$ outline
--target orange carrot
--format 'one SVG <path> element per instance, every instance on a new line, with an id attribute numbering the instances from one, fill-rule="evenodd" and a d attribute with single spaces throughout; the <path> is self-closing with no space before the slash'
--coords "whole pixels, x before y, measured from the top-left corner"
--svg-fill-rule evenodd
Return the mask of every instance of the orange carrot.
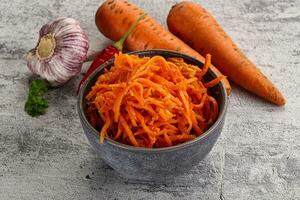
<path id="1" fill-rule="evenodd" d="M 186 54 L 199 60 L 204 63 L 205 58 L 171 33 L 162 27 L 159 23 L 149 16 L 147 15 L 139 24 L 131 34 L 130 34 L 125 42 L 125 47 L 132 51 L 138 50 L 153 49 L 161 49 L 172 50 L 180 52 Z M 125 0 L 107 0 L 98 9 L 95 17 L 95 21 L 98 28 L 105 36 L 115 41 L 117 41 L 128 29 L 144 11 L 132 4 Z M 227 79 L 221 80 L 225 86 L 227 90 L 228 95 L 230 94 L 231 88 L 229 83 Z M 220 71 L 212 65 L 211 68 L 220 76 L 223 74 Z"/>
<path id="2" fill-rule="evenodd" d="M 170 31 L 181 39 L 202 55 L 208 54 L 208 53 L 212 55 L 212 63 L 216 66 L 230 79 L 239 85 L 259 96 L 277 105 L 285 105 L 285 99 L 278 89 L 274 86 L 270 80 L 266 78 L 262 72 L 245 56 L 228 35 L 224 31 L 216 21 L 205 9 L 193 2 L 181 2 L 172 7 L 167 19 L 167 23 Z"/>

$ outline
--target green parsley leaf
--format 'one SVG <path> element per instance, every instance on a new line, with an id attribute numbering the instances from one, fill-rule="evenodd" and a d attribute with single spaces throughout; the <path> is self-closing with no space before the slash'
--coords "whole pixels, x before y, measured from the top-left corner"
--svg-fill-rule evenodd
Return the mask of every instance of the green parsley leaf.
<path id="1" fill-rule="evenodd" d="M 29 90 L 28 98 L 25 104 L 25 111 L 30 115 L 34 117 L 44 114 L 45 114 L 47 107 L 48 109 L 48 104 L 47 100 L 43 98 L 43 95 L 48 91 L 49 85 L 47 81 L 38 79 L 31 82 Z"/>

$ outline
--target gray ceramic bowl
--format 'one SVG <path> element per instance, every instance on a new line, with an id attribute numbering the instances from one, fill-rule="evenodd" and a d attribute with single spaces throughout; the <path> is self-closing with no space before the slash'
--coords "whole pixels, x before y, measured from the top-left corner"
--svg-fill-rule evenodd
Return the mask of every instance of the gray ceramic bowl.
<path id="1" fill-rule="evenodd" d="M 96 81 L 98 76 L 104 72 L 104 68 L 109 68 L 112 64 L 114 60 L 110 60 L 94 72 L 86 81 L 83 85 L 78 96 L 78 112 L 85 133 L 90 143 L 96 150 L 104 161 L 123 176 L 126 178 L 147 181 L 164 181 L 187 172 L 200 161 L 210 152 L 221 132 L 225 119 L 227 104 L 227 97 L 224 85 L 220 83 L 211 89 L 212 94 L 216 99 L 219 105 L 219 115 L 217 121 L 202 135 L 191 141 L 175 146 L 163 148 L 155 149 L 140 148 L 122 144 L 107 138 L 104 143 L 100 145 L 98 131 L 93 128 L 89 123 L 85 115 L 85 110 L 86 106 L 84 98 Z M 191 57 L 176 52 L 163 50 L 147 50 L 129 53 L 143 57 L 146 56 L 151 57 L 155 55 L 159 55 L 166 58 L 171 57 L 179 57 L 184 59 L 188 63 L 199 66 L 203 66 L 203 63 Z M 210 69 L 204 78 L 208 81 L 216 77 L 216 74 Z"/>

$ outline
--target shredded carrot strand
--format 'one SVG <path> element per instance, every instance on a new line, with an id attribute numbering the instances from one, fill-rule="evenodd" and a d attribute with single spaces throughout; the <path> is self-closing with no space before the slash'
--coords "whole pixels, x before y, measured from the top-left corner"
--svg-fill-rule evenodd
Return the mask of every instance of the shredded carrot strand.
<path id="1" fill-rule="evenodd" d="M 100 135 L 100 143 L 103 143 L 104 139 L 105 138 L 107 134 L 107 130 L 109 129 L 111 122 L 109 117 L 107 117 L 105 121 L 105 123 L 101 130 Z"/>
<path id="2" fill-rule="evenodd" d="M 165 141 L 167 146 L 172 146 L 172 142 L 168 135 L 169 134 L 164 133 L 166 134 L 163 134 L 164 138 Z"/>
<path id="3" fill-rule="evenodd" d="M 136 140 L 130 128 L 124 118 L 121 116 L 120 119 L 120 123 L 123 127 L 126 134 L 129 138 L 131 142 L 134 146 L 138 147 L 139 145 Z"/>
<path id="4" fill-rule="evenodd" d="M 213 80 L 209 82 L 204 84 L 204 85 L 206 88 L 213 87 L 219 83 L 219 82 L 225 78 L 225 76 L 220 76 L 218 77 Z"/>
<path id="5" fill-rule="evenodd" d="M 134 126 L 132 127 L 136 127 L 137 125 L 136 120 L 137 120 L 135 112 L 133 107 L 129 105 L 125 105 L 127 106 L 125 108 L 127 112 L 132 125 Z"/>
<path id="6" fill-rule="evenodd" d="M 122 132 L 121 125 L 119 122 L 118 126 L 118 130 L 116 134 L 113 138 L 114 140 L 118 140 L 121 136 Z"/>
<path id="7" fill-rule="evenodd" d="M 205 63 L 203 68 L 200 74 L 200 76 L 204 76 L 207 72 L 211 64 L 211 55 L 209 54 L 207 54 L 205 59 Z"/>

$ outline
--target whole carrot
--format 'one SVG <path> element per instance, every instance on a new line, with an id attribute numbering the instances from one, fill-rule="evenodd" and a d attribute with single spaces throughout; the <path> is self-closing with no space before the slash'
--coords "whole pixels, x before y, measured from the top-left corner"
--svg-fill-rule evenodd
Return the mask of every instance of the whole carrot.
<path id="1" fill-rule="evenodd" d="M 181 39 L 202 55 L 208 54 L 212 54 L 212 63 L 216 66 L 227 76 L 236 83 L 241 86 L 259 96 L 277 105 L 285 105 L 285 100 L 283 96 L 280 92 L 264 74 L 254 65 L 236 45 L 215 20 L 205 9 L 193 2 L 181 2 L 172 7 L 167 19 L 167 23 L 170 31 Z"/>
<path id="2" fill-rule="evenodd" d="M 180 52 L 191 56 L 196 58 L 204 63 L 205 58 L 182 41 L 161 26 L 159 23 L 149 16 L 146 16 L 139 24 L 135 29 L 128 37 L 125 43 L 126 48 L 132 51 L 138 50 L 155 49 L 161 49 L 172 50 Z M 128 28 L 144 11 L 139 8 L 133 4 L 127 1 L 123 0 L 108 0 L 101 5 L 97 11 L 95 20 L 98 28 L 105 36 L 113 40 L 117 40 Z M 227 79 L 223 79 L 222 81 L 226 88 L 228 94 L 230 94 L 231 88 L 229 83 Z M 220 76 L 223 74 L 213 66 L 210 67 Z"/>
<path id="3" fill-rule="evenodd" d="M 95 58 L 85 75 L 80 82 L 78 88 L 77 93 L 77 95 L 82 85 L 85 81 L 90 75 L 93 72 L 104 63 L 114 57 L 114 55 L 123 50 L 123 45 L 129 35 L 135 28 L 138 24 L 145 16 L 147 14 L 142 14 L 128 29 L 121 37 L 117 42 L 115 42 L 111 45 L 102 50 L 99 55 Z"/>

